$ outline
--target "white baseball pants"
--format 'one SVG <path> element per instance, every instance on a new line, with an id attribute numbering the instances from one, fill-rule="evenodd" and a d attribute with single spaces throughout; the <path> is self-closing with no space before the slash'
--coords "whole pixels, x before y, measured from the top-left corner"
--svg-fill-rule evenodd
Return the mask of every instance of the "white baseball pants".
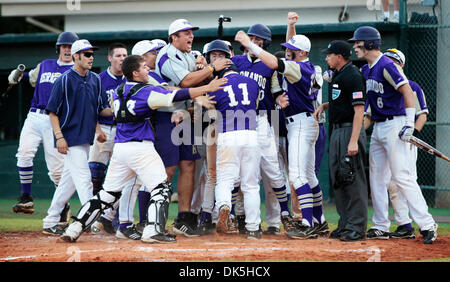
<path id="1" fill-rule="evenodd" d="M 405 116 L 398 116 L 384 122 L 376 122 L 374 126 L 371 138 L 369 153 L 370 181 L 372 201 L 374 212 L 372 219 L 374 228 L 387 232 L 389 231 L 390 221 L 388 218 L 389 199 L 388 194 L 388 186 L 390 181 L 397 187 L 398 191 L 407 202 L 412 218 L 418 225 L 421 230 L 426 230 L 431 228 L 435 223 L 431 215 L 428 211 L 428 207 L 417 182 L 415 151 L 410 144 L 401 140 L 398 135 L 399 132 L 405 123 Z"/>
<path id="2" fill-rule="evenodd" d="M 47 167 L 49 172 L 48 175 L 55 185 L 58 185 L 60 180 L 64 164 L 64 155 L 58 152 L 54 145 L 53 131 L 51 126 L 50 119 L 48 115 L 36 112 L 29 112 L 22 128 L 19 141 L 18 151 L 16 155 L 18 167 L 29 167 L 33 166 L 33 160 L 41 142 L 43 143 L 44 154 Z"/>
<path id="3" fill-rule="evenodd" d="M 227 132 L 218 134 L 217 157 L 216 167 L 217 169 L 217 182 L 215 191 L 216 201 L 216 205 L 219 209 L 223 204 L 231 208 L 231 195 L 236 179 L 240 177 L 241 189 L 244 199 L 244 205 L 246 220 L 246 230 L 253 231 L 259 230 L 259 226 L 261 222 L 260 213 L 259 175 L 260 161 L 260 154 L 258 141 L 257 140 L 258 136 L 257 131 L 245 130 Z"/>
<path id="4" fill-rule="evenodd" d="M 308 183 L 311 188 L 318 186 L 318 180 L 315 174 L 315 143 L 318 137 L 319 131 L 319 126 L 310 113 L 305 112 L 287 118 L 288 122 L 287 126 L 288 136 L 288 150 L 289 162 L 288 167 L 290 184 L 294 186 L 296 189 Z"/>
<path id="5" fill-rule="evenodd" d="M 58 187 L 55 191 L 50 207 L 48 210 L 48 214 L 43 220 L 43 229 L 55 226 L 59 222 L 61 213 L 65 205 L 76 191 L 82 205 L 88 201 L 93 195 L 93 185 L 91 181 L 91 175 L 88 163 L 89 144 L 70 146 L 64 160 L 64 166 L 60 182 Z"/>

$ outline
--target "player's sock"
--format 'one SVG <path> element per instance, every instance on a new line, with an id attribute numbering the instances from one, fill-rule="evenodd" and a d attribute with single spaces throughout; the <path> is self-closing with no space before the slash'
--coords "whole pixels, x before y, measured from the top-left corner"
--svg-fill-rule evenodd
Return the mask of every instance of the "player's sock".
<path id="1" fill-rule="evenodd" d="M 33 166 L 29 167 L 18 167 L 22 192 L 22 194 L 27 194 L 31 196 L 32 194 L 32 190 L 31 185 L 32 187 L 33 171 Z"/>
<path id="2" fill-rule="evenodd" d="M 323 223 L 324 220 L 323 215 L 323 204 L 322 191 L 320 186 L 318 183 L 318 185 L 311 189 L 313 196 L 313 216 L 320 224 Z"/>
<path id="3" fill-rule="evenodd" d="M 230 213 L 231 214 L 234 216 L 236 215 L 235 212 L 235 206 L 237 201 L 239 189 L 240 188 L 238 185 L 236 188 L 235 186 L 233 190 L 232 191 L 232 197 L 231 201 L 232 205 Z"/>
<path id="4" fill-rule="evenodd" d="M 143 223 L 142 222 L 147 220 L 147 214 L 148 208 L 150 201 L 150 193 L 145 191 L 139 191 L 138 194 L 138 199 L 139 219 L 139 223 Z"/>
<path id="5" fill-rule="evenodd" d="M 120 229 L 124 230 L 125 229 L 129 227 L 129 226 L 133 224 L 129 222 L 125 223 L 120 223 Z"/>
<path id="6" fill-rule="evenodd" d="M 383 12 L 383 17 L 389 19 L 390 15 L 390 13 L 388 10 L 387 12 Z"/>
<path id="7" fill-rule="evenodd" d="M 200 217 L 200 223 L 201 223 L 207 220 L 212 221 L 212 217 L 211 213 L 202 211 Z"/>
<path id="8" fill-rule="evenodd" d="M 409 224 L 402 225 L 408 228 L 409 229 L 413 229 L 412 225 L 410 224 L 412 223 L 407 223 Z"/>
<path id="9" fill-rule="evenodd" d="M 396 18 L 399 18 L 399 11 L 394 11 L 393 15 L 395 19 Z"/>
<path id="10" fill-rule="evenodd" d="M 289 206 L 288 196 L 286 190 L 286 186 L 283 186 L 279 188 L 273 188 L 273 190 L 275 193 L 277 198 L 280 205 L 281 213 L 283 215 L 290 215 Z"/>
<path id="11" fill-rule="evenodd" d="M 310 187 L 309 184 L 305 184 L 296 189 L 296 190 L 298 197 L 300 207 L 302 214 L 302 222 L 305 224 L 309 224 L 310 227 L 314 226 L 313 225 L 313 195 Z"/>

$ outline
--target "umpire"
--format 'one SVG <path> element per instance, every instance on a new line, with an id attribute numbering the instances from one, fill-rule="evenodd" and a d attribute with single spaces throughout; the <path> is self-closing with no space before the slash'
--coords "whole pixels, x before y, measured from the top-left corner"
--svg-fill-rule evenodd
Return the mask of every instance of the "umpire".
<path id="1" fill-rule="evenodd" d="M 329 164 L 331 185 L 334 189 L 337 211 L 340 217 L 337 229 L 330 234 L 330 238 L 338 238 L 343 241 L 364 240 L 367 223 L 368 197 L 368 191 L 364 165 L 366 150 L 366 134 L 362 128 L 363 124 L 364 107 L 366 98 L 365 87 L 365 81 L 359 69 L 350 62 L 351 46 L 345 41 L 337 40 L 331 42 L 323 52 L 327 54 L 326 60 L 330 68 L 334 70 L 329 87 L 329 93 L 328 102 L 323 104 L 315 111 L 314 116 L 317 120 L 319 115 L 325 110 L 329 109 L 329 118 L 332 131 L 329 144 Z"/>

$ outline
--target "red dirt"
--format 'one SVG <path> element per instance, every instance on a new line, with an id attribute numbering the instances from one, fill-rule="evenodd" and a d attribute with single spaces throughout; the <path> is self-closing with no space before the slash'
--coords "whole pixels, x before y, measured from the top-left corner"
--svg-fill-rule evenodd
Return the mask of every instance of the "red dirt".
<path id="1" fill-rule="evenodd" d="M 384 262 L 401 261 L 413 261 L 430 260 L 450 257 L 450 236 L 441 236 L 431 245 L 424 245 L 420 235 L 415 239 L 368 240 L 355 242 L 344 242 L 334 239 L 322 238 L 306 240 L 292 240 L 283 235 L 265 235 L 259 240 L 249 240 L 243 235 L 221 235 L 217 234 L 193 238 L 177 236 L 177 242 L 170 244 L 148 244 L 138 241 L 118 239 L 111 235 L 101 235 L 83 234 L 76 243 L 68 243 L 58 242 L 58 238 L 41 234 L 37 232 L 0 233 L 0 262 L 65 262 L 69 261 L 92 262 L 159 262 L 163 261 L 176 262 L 203 261 L 203 262 L 228 261 L 248 262 L 255 261 L 349 261 L 353 262 L 378 261 Z"/>

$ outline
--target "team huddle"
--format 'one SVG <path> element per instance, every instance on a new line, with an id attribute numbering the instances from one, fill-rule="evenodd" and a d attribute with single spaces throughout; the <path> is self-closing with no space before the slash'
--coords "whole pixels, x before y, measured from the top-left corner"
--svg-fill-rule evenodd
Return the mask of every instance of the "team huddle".
<path id="1" fill-rule="evenodd" d="M 231 43 L 218 38 L 206 44 L 201 52 L 192 49 L 195 27 L 186 19 L 178 19 L 169 25 L 168 42 L 160 39 L 142 40 L 134 45 L 130 55 L 123 43 L 112 43 L 108 49 L 109 68 L 99 74 L 91 71 L 97 47 L 71 32 L 62 32 L 55 43 L 59 58 L 44 60 L 34 69 L 21 75 L 20 81 L 27 81 L 36 88 L 31 107 L 21 133 L 16 157 L 22 191 L 21 201 L 12 208 L 16 212 L 34 212 L 32 195 L 33 159 L 42 141 L 49 176 L 56 188 L 47 216 L 43 220 L 43 234 L 59 236 L 61 241 L 74 242 L 85 232 L 115 234 L 117 238 L 137 240 L 148 243 L 174 243 L 178 235 L 192 237 L 215 233 L 246 234 L 248 239 L 259 239 L 264 234 L 281 235 L 281 224 L 287 237 L 293 239 L 311 239 L 323 236 L 348 241 L 368 239 L 415 238 L 412 219 L 418 224 L 424 243 L 431 244 L 437 238 L 437 225 L 430 214 L 417 182 L 416 166 L 417 150 L 407 141 L 422 129 L 428 112 L 423 92 L 417 84 L 407 80 L 402 70 L 406 57 L 396 48 L 380 53 L 381 36 L 373 27 L 359 27 L 348 41 L 333 41 L 324 52 L 330 69 L 324 72 L 310 61 L 311 42 L 307 36 L 295 32 L 298 15 L 290 11 L 284 51 L 272 54 L 267 51 L 272 41 L 270 28 L 262 24 L 252 25 L 247 32 L 239 31 L 234 38 L 241 46 L 242 55 L 235 55 Z M 338 228 L 331 233 L 323 211 L 322 190 L 317 176 L 325 149 L 325 109 L 330 111 L 330 168 L 332 184 L 337 196 Z M 373 225 L 366 233 L 368 190 L 362 164 L 348 165 L 345 177 L 339 161 L 356 159 L 364 155 L 364 131 L 373 123 L 374 127 L 369 154 L 371 196 L 374 209 Z M 177 186 L 178 212 L 171 231 L 166 227 L 173 191 L 172 182 L 177 168 L 179 172 Z M 82 206 L 69 225 L 70 199 L 76 190 Z M 264 186 L 267 230 L 261 230 L 260 181 Z M 388 205 L 390 195 L 398 227 L 395 232 L 389 232 Z M 350 62 L 351 46 L 348 42 L 354 42 L 353 48 L 358 58 L 369 62 L 359 70 Z M 322 88 L 324 81 L 329 83 L 329 102 L 322 104 Z M 359 78 L 347 85 L 344 79 L 346 72 Z M 136 201 L 139 209 L 139 223 L 135 225 L 134 212 Z M 344 109 L 348 116 L 338 121 L 334 116 Z M 17 84 L 14 70 L 9 77 L 10 84 Z M 331 148 L 333 139 L 342 145 L 342 149 Z"/>

